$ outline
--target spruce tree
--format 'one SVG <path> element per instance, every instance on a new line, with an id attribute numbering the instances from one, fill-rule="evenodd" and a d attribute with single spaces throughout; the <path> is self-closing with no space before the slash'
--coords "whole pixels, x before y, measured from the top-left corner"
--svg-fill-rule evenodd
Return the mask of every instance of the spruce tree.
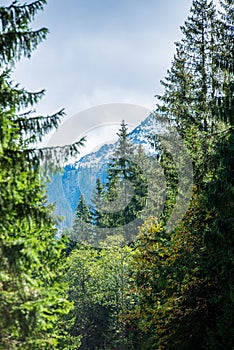
<path id="1" fill-rule="evenodd" d="M 233 100 L 234 92 L 234 44 L 234 6 L 233 1 L 226 0 L 224 1 L 220 1 L 221 7 L 221 15 L 218 21 L 218 34 L 219 40 L 218 51 L 215 58 L 215 64 L 219 72 L 219 78 L 220 82 L 218 91 L 215 97 L 216 97 L 215 111 L 218 119 L 230 124 L 233 125 L 234 121 L 234 104 Z"/>
<path id="2" fill-rule="evenodd" d="M 46 0 L 40 0 L 27 4 L 21 4 L 16 0 L 9 6 L 0 6 L 0 194 L 0 229 L 1 233 L 0 246 L 1 265 L 0 270 L 0 330 L 0 349 L 56 349 L 58 345 L 59 333 L 57 326 L 60 315 L 68 312 L 70 305 L 66 298 L 66 287 L 60 281 L 64 264 L 62 251 L 63 245 L 61 241 L 55 238 L 56 232 L 56 222 L 52 215 L 52 210 L 47 207 L 40 168 L 40 162 L 55 157 L 56 153 L 60 157 L 59 148 L 53 150 L 47 149 L 36 149 L 32 146 L 57 125 L 63 115 L 63 111 L 47 117 L 33 115 L 30 111 L 36 102 L 44 95 L 44 90 L 33 94 L 11 82 L 11 74 L 15 63 L 22 57 L 30 58 L 31 53 L 46 36 L 48 30 L 44 28 L 35 31 L 30 28 L 30 24 L 37 12 L 46 4 Z M 65 157 L 75 152 L 81 143 L 61 149 Z"/>
<path id="3" fill-rule="evenodd" d="M 99 177 L 96 181 L 96 186 L 95 190 L 91 199 L 92 207 L 93 205 L 92 212 L 92 225 L 99 227 L 103 227 L 103 223 L 101 211 L 103 192 L 103 186 L 101 183 L 101 181 Z"/>
<path id="4" fill-rule="evenodd" d="M 164 84 L 165 92 L 160 98 L 161 102 L 159 109 L 182 136 L 193 160 L 195 174 L 194 179 L 194 192 L 188 212 L 177 228 L 167 236 L 164 230 L 164 223 L 148 224 L 148 232 L 144 232 L 139 241 L 139 255 L 136 262 L 141 269 L 135 273 L 141 302 L 135 314 L 136 318 L 140 314 L 139 326 L 147 338 L 143 348 L 178 349 L 232 349 L 233 345 L 233 197 L 233 47 L 233 1 L 222 1 L 223 10 L 218 19 L 211 1 L 193 0 L 191 15 L 182 28 L 184 36 L 181 42 L 177 44 L 177 52 Z"/>
<path id="5" fill-rule="evenodd" d="M 194 0 L 190 12 L 191 14 L 185 23 L 181 28 L 183 35 L 182 41 L 176 44 L 176 53 L 172 65 L 164 82 L 161 82 L 165 88 L 165 92 L 162 96 L 158 96 L 163 103 L 159 109 L 163 112 L 167 112 L 171 118 L 175 120 L 176 124 L 185 131 L 187 126 L 194 124 L 200 130 L 208 131 L 212 124 L 209 106 L 217 85 L 215 72 L 213 64 L 215 53 L 216 29 L 215 24 L 215 9 L 211 1 L 205 0 Z"/>
<path id="6" fill-rule="evenodd" d="M 119 228 L 118 230 L 124 235 L 125 239 L 130 240 L 133 238 L 136 233 L 137 228 L 140 224 L 140 213 L 145 206 L 147 194 L 147 182 L 144 176 L 142 167 L 137 161 L 133 145 L 129 137 L 127 125 L 124 121 L 122 121 L 118 135 L 118 141 L 111 162 L 108 164 L 106 190 L 106 196 L 107 204 L 105 209 L 108 213 L 107 224 L 110 227 Z"/>
<path id="7" fill-rule="evenodd" d="M 98 244 L 106 238 L 107 220 L 108 213 L 105 210 L 104 186 L 101 182 L 100 178 L 99 177 L 96 181 L 96 187 L 94 191 L 93 195 L 91 199 L 91 206 L 90 210 L 91 214 L 91 220 L 92 230 L 89 232 L 92 236 L 93 243 L 98 245 Z"/>
<path id="8" fill-rule="evenodd" d="M 77 207 L 73 224 L 72 231 L 72 240 L 78 242 L 89 242 L 93 239 L 90 236 L 90 225 L 88 225 L 90 222 L 91 217 L 90 213 L 90 209 L 86 203 L 83 195 L 81 195 Z"/>
<path id="9" fill-rule="evenodd" d="M 216 289 L 212 299 L 213 313 L 212 317 L 214 321 L 213 325 L 209 331 L 208 345 L 210 349 L 215 348 L 218 343 L 220 347 L 229 349 L 233 348 L 234 336 L 233 318 L 234 314 L 233 291 L 234 286 L 233 282 L 234 266 L 233 262 L 234 254 L 234 242 L 233 238 L 234 228 L 233 221 L 234 203 L 234 199 L 233 195 L 234 191 L 234 159 L 233 155 L 234 147 L 234 124 L 233 120 L 234 112 L 234 32 L 233 28 L 234 20 L 234 2 L 226 0 L 221 2 L 222 9 L 220 18 L 217 24 L 219 29 L 219 44 L 215 62 L 220 75 L 220 86 L 216 102 L 216 112 L 215 117 L 220 120 L 223 127 L 223 131 L 215 135 L 215 141 L 213 144 L 214 152 L 209 162 L 209 166 L 215 174 L 207 184 L 206 189 L 206 195 L 204 204 L 213 215 L 210 217 L 209 226 L 205 235 L 205 240 L 207 251 L 207 269 L 209 277 L 216 285 Z"/>

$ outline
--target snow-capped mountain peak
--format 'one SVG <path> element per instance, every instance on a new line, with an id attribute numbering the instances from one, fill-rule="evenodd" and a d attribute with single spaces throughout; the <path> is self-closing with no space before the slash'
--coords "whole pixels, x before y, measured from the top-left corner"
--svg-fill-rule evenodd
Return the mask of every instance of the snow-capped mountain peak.
<path id="1" fill-rule="evenodd" d="M 65 217 L 64 226 L 71 227 L 75 210 L 81 194 L 85 197 L 86 202 L 89 202 L 96 184 L 97 178 L 100 178 L 103 183 L 106 178 L 106 174 L 107 166 L 113 155 L 116 143 L 102 145 L 97 151 L 87 154 L 77 161 L 64 167 L 64 171 L 62 175 L 56 175 L 52 180 L 52 182 L 48 189 L 49 202 L 57 202 L 56 214 Z M 156 147 L 155 136 L 165 133 L 165 127 L 153 115 L 149 115 L 144 121 L 129 133 L 128 137 L 134 145 L 141 145 L 148 156 L 159 153 Z"/>

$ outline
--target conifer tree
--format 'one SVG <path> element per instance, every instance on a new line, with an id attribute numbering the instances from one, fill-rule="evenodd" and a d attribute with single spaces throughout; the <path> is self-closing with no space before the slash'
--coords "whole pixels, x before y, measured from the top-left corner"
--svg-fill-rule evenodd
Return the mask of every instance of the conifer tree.
<path id="1" fill-rule="evenodd" d="M 220 82 L 218 91 L 216 95 L 216 107 L 215 111 L 218 119 L 222 120 L 227 123 L 233 125 L 234 121 L 234 104 L 233 100 L 234 92 L 234 62 L 233 58 L 234 54 L 234 28 L 233 30 L 234 22 L 234 6 L 233 1 L 226 0 L 220 2 L 222 10 L 221 13 L 221 17 L 218 21 L 218 34 L 219 40 L 218 51 L 215 58 L 215 64 L 219 72 L 219 78 Z"/>
<path id="2" fill-rule="evenodd" d="M 91 237 L 90 236 L 90 225 L 86 225 L 90 223 L 91 216 L 89 207 L 86 203 L 83 195 L 81 195 L 77 207 L 73 224 L 72 231 L 72 239 L 77 242 L 90 242 Z"/>
<path id="3" fill-rule="evenodd" d="M 21 4 L 16 0 L 9 6 L 0 6 L 0 219 L 0 229 L 1 233 L 0 246 L 1 265 L 0 270 L 0 349 L 57 349 L 59 336 L 57 326 L 60 315 L 68 312 L 70 305 L 66 298 L 66 286 L 62 284 L 60 280 L 64 263 L 62 251 L 63 245 L 61 241 L 55 238 L 56 232 L 56 223 L 52 215 L 51 209 L 47 207 L 40 168 L 40 161 L 46 161 L 49 156 L 56 163 L 56 155 L 65 157 L 77 151 L 80 142 L 70 147 L 63 148 L 59 154 L 59 148 L 53 149 L 36 149 L 32 146 L 57 125 L 64 113 L 63 111 L 47 117 L 33 115 L 30 111 L 36 102 L 44 95 L 44 91 L 33 93 L 27 91 L 11 82 L 11 74 L 15 63 L 22 57 L 30 58 L 31 53 L 46 36 L 48 30 L 44 28 L 37 30 L 32 30 L 30 24 L 37 12 L 43 10 L 46 0 L 40 0 L 27 4 Z M 22 113 L 22 109 L 27 112 Z"/>
<path id="4" fill-rule="evenodd" d="M 159 109 L 171 123 L 176 125 L 176 131 L 181 134 L 193 160 L 195 173 L 194 182 L 194 192 L 189 209 L 183 220 L 176 229 L 167 236 L 163 224 L 149 224 L 148 233 L 144 233 L 139 241 L 139 255 L 136 262 L 140 268 L 136 273 L 136 277 L 141 303 L 134 316 L 141 315 L 139 326 L 147 338 L 143 348 L 176 349 L 233 349 L 233 247 L 233 168 L 233 54 L 233 1 L 222 1 L 223 9 L 221 17 L 217 20 L 212 3 L 204 0 L 193 0 L 191 15 L 182 29 L 184 36 L 181 42 L 177 44 L 177 52 L 164 84 L 165 92 L 160 98 L 162 103 Z"/>
<path id="5" fill-rule="evenodd" d="M 103 193 L 103 186 L 101 183 L 101 181 L 99 177 L 96 182 L 96 187 L 94 193 L 92 197 L 91 202 L 93 206 L 92 213 L 92 224 L 98 227 L 102 227 L 103 226 L 101 210 Z"/>
<path id="6" fill-rule="evenodd" d="M 136 230 L 140 223 L 139 214 L 145 205 L 147 194 L 147 182 L 144 177 L 143 170 L 137 161 L 133 148 L 133 145 L 129 139 L 127 125 L 124 121 L 122 121 L 118 135 L 118 141 L 111 162 L 108 164 L 106 190 L 106 195 L 107 205 L 105 209 L 108 213 L 107 224 L 110 227 L 118 227 L 122 228 L 124 237 L 129 241 L 136 234 Z M 134 221 L 138 219 L 138 224 Z"/>
<path id="7" fill-rule="evenodd" d="M 234 242 L 233 238 L 234 228 L 233 222 L 234 202 L 233 194 L 234 188 L 233 174 L 234 170 L 234 160 L 233 156 L 234 146 L 234 131 L 233 127 L 234 105 L 234 32 L 233 28 L 234 20 L 234 2 L 226 0 L 221 2 L 222 9 L 220 18 L 217 24 L 219 29 L 219 45 L 215 63 L 220 73 L 220 85 L 217 97 L 217 107 L 215 117 L 222 122 L 223 128 L 222 132 L 216 134 L 213 146 L 214 152 L 209 162 L 209 166 L 215 174 L 207 184 L 206 189 L 206 199 L 204 204 L 212 214 L 209 221 L 209 227 L 205 235 L 205 240 L 207 251 L 207 269 L 209 277 L 216 285 L 216 289 L 212 299 L 213 313 L 212 317 L 214 321 L 213 326 L 209 331 L 209 335 L 208 344 L 209 348 L 215 348 L 218 343 L 220 347 L 231 349 L 233 345 L 234 339 L 233 317 L 234 313 L 233 292 L 233 282 L 234 266 L 233 262 L 234 252 Z"/>
<path id="8" fill-rule="evenodd" d="M 94 191 L 93 195 L 91 199 L 91 206 L 90 210 L 91 214 L 91 221 L 92 229 L 90 233 L 91 235 L 92 233 L 92 239 L 94 243 L 98 245 L 98 244 L 106 238 L 107 218 L 108 214 L 105 210 L 104 186 L 101 182 L 100 178 L 98 178 L 96 182 L 96 187 Z"/>
<path id="9" fill-rule="evenodd" d="M 119 133 L 117 133 L 118 139 L 117 145 L 115 148 L 112 161 L 109 163 L 108 170 L 108 190 L 109 200 L 113 201 L 117 196 L 122 198 L 123 202 L 123 206 L 126 207 L 128 200 L 127 196 L 128 196 L 127 184 L 123 181 L 130 178 L 132 173 L 131 160 L 133 156 L 133 147 L 131 143 L 130 143 L 128 139 L 127 125 L 123 120 L 120 127 Z M 123 193 L 119 194 L 120 188 L 116 192 L 116 185 L 121 182 L 123 184 L 122 189 Z"/>
<path id="10" fill-rule="evenodd" d="M 205 0 L 194 0 L 191 9 L 191 14 L 185 24 L 181 28 L 183 35 L 182 41 L 176 44 L 176 54 L 173 61 L 172 66 L 163 84 L 165 91 L 162 96 L 156 96 L 163 102 L 159 110 L 167 114 L 169 113 L 170 118 L 175 119 L 176 124 L 185 131 L 187 126 L 194 124 L 200 130 L 208 131 L 212 124 L 209 105 L 213 96 L 214 96 L 217 83 L 216 76 L 213 64 L 215 53 L 216 28 L 214 24 L 215 22 L 215 9 L 211 1 Z"/>

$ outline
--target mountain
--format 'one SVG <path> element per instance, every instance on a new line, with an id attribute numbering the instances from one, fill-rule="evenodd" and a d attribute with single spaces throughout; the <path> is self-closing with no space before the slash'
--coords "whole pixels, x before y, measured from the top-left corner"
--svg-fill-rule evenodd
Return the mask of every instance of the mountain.
<path id="1" fill-rule="evenodd" d="M 51 203 L 56 203 L 55 214 L 64 217 L 64 221 L 60 223 L 60 228 L 71 227 L 75 211 L 81 194 L 83 195 L 87 203 L 90 203 L 90 199 L 96 184 L 97 178 L 100 178 L 102 182 L 105 182 L 107 166 L 112 156 L 116 143 L 112 144 L 105 144 L 98 150 L 84 156 L 80 159 L 72 164 L 66 165 L 61 173 L 53 176 L 47 190 L 48 196 L 48 201 Z M 135 145 L 142 145 L 145 153 L 152 156 L 158 153 L 157 148 L 157 141 L 155 141 L 155 135 L 159 135 L 165 132 L 165 127 L 150 114 L 146 119 L 129 134 L 129 137 Z"/>

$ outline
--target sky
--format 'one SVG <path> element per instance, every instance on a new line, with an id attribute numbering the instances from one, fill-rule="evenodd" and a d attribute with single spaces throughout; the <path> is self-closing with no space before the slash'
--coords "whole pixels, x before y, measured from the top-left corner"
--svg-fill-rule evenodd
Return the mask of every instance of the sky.
<path id="1" fill-rule="evenodd" d="M 17 65 L 14 79 L 28 89 L 35 90 L 46 89 L 46 95 L 37 108 L 40 113 L 50 114 L 60 109 L 65 108 L 68 118 L 80 111 L 100 104 L 118 102 L 138 104 L 152 109 L 155 105 L 155 94 L 163 92 L 159 82 L 164 77 L 173 57 L 175 47 L 173 43 L 181 38 L 180 27 L 186 19 L 192 0 L 79 0 L 48 0 L 43 13 L 38 14 L 34 23 L 35 28 L 42 26 L 48 27 L 50 32 L 46 41 L 34 52 L 30 61 L 24 59 Z"/>
<path id="2" fill-rule="evenodd" d="M 17 64 L 13 79 L 27 89 L 33 91 L 46 90 L 46 95 L 37 106 L 37 112 L 44 115 L 53 114 L 65 107 L 66 114 L 65 123 L 71 118 L 80 117 L 79 122 L 69 126 L 79 128 L 79 123 L 82 124 L 80 129 L 85 130 L 85 119 L 88 114 L 81 112 L 91 108 L 94 114 L 89 116 L 95 126 L 95 107 L 100 105 L 121 104 L 132 106 L 137 105 L 148 110 L 153 110 L 156 104 L 155 95 L 163 92 L 160 80 L 164 78 L 173 58 L 175 50 L 174 42 L 181 39 L 180 27 L 188 16 L 192 0 L 49 0 L 44 10 L 37 15 L 32 28 L 48 27 L 50 33 L 47 38 L 32 55 L 30 60 L 23 59 Z M 68 128 L 64 128 L 54 136 L 60 134 L 60 144 L 66 143 L 69 138 Z M 110 139 L 114 138 L 112 133 L 103 128 L 103 135 L 99 127 L 100 140 L 95 142 L 99 144 L 109 141 L 103 136 L 107 133 Z M 89 139 L 88 152 L 96 146 Z M 110 117 L 109 121 L 115 123 L 119 120 Z M 95 134 L 92 130 L 92 141 Z M 4 0 L 8 5 L 11 1 Z M 142 120 L 146 115 L 142 113 Z M 140 122 L 136 116 L 136 123 Z M 113 127 L 115 135 L 117 129 Z M 81 134 L 78 130 L 77 137 Z"/>

